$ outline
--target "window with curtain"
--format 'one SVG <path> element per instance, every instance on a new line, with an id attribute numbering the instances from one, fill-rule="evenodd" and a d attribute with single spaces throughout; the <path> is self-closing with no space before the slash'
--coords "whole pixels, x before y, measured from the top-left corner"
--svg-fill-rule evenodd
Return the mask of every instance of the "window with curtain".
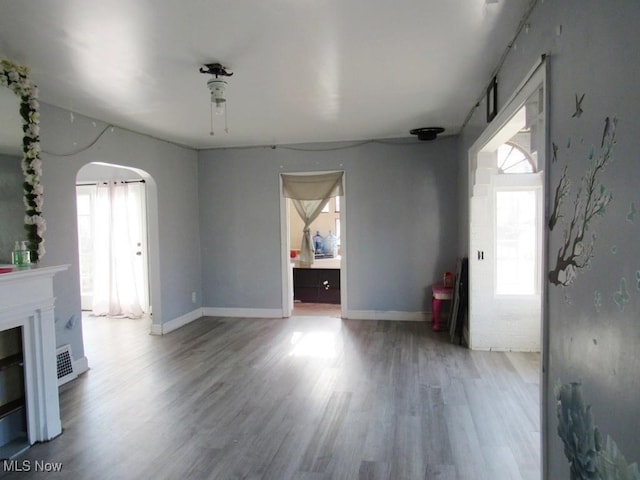
<path id="1" fill-rule="evenodd" d="M 144 183 L 110 182 L 101 182 L 96 186 L 94 223 L 93 227 L 94 237 L 93 260 L 94 273 L 92 310 L 94 315 L 138 318 L 143 315 L 144 309 L 141 301 L 143 297 L 141 271 L 137 266 L 139 260 L 136 233 L 141 222 L 139 209 L 141 195 L 144 195 Z"/>

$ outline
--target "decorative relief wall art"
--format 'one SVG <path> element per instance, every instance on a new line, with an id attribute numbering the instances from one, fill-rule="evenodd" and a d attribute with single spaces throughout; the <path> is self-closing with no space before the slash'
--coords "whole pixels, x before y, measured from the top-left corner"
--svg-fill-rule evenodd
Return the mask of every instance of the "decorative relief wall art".
<path id="1" fill-rule="evenodd" d="M 613 161 L 613 148 L 615 144 L 617 119 L 606 117 L 600 150 L 596 157 L 595 147 L 588 155 L 589 168 L 582 174 L 580 183 L 575 191 L 572 204 L 567 205 L 574 188 L 568 174 L 568 165 L 565 164 L 559 181 L 552 193 L 553 197 L 552 209 L 548 225 L 551 232 L 561 224 L 563 227 L 563 240 L 555 255 L 551 253 L 554 264 L 548 275 L 549 282 L 557 286 L 567 286 L 573 283 L 580 270 L 589 267 L 594 254 L 594 248 L 596 241 L 596 234 L 593 227 L 597 219 L 605 214 L 607 207 L 613 198 L 611 193 L 601 182 L 600 178 L 607 165 Z M 557 148 L 554 148 L 554 157 L 557 161 L 558 155 Z M 571 144 L 570 139 L 567 143 L 567 150 Z"/>

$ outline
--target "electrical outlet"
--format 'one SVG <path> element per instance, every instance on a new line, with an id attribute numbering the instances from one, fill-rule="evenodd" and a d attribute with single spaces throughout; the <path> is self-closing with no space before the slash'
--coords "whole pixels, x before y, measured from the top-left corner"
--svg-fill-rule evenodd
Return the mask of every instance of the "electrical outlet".
<path id="1" fill-rule="evenodd" d="M 192 303 L 196 303 L 196 292 L 192 292 L 192 296 L 191 297 Z"/>

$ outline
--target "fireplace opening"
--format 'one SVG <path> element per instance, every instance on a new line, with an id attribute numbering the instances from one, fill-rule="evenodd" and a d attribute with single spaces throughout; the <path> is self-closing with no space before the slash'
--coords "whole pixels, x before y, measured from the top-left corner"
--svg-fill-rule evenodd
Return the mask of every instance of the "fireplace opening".
<path id="1" fill-rule="evenodd" d="M 27 428 L 27 414 L 25 388 L 23 340 L 23 330 L 21 326 L 0 331 L 0 459 L 9 459 L 29 447 Z"/>

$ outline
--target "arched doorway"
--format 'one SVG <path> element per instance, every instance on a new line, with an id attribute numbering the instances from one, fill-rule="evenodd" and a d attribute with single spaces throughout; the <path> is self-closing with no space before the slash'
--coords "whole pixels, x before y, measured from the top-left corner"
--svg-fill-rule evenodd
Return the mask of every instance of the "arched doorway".
<path id="1" fill-rule="evenodd" d="M 130 245 L 126 246 L 130 251 L 131 259 L 126 261 L 131 269 L 126 276 L 131 277 L 131 283 L 122 286 L 124 290 L 135 288 L 143 315 L 151 321 L 150 330 L 154 334 L 154 320 L 160 321 L 160 318 L 154 319 L 154 305 L 158 308 L 160 296 L 158 273 L 159 269 L 157 195 L 156 183 L 148 173 L 142 170 L 127 166 L 98 162 L 93 162 L 81 167 L 76 176 L 78 217 L 80 284 L 83 311 L 95 309 L 96 305 L 93 289 L 96 284 L 94 275 L 98 274 L 95 270 L 94 243 L 96 239 L 91 237 L 97 234 L 101 236 L 105 234 L 108 223 L 105 218 L 91 218 L 101 215 L 100 210 L 96 211 L 96 195 L 99 186 L 122 184 L 128 187 L 127 203 L 120 207 L 132 212 L 115 212 L 111 215 L 118 221 L 128 222 L 126 226 L 131 232 Z M 120 251 L 114 255 L 119 261 L 129 257 L 127 252 Z M 102 315 L 109 315 L 108 311 L 95 312 Z M 124 312 L 121 316 L 131 316 Z M 94 228 L 96 224 L 100 225 L 99 229 Z M 100 202 L 106 201 L 101 197 Z"/>

